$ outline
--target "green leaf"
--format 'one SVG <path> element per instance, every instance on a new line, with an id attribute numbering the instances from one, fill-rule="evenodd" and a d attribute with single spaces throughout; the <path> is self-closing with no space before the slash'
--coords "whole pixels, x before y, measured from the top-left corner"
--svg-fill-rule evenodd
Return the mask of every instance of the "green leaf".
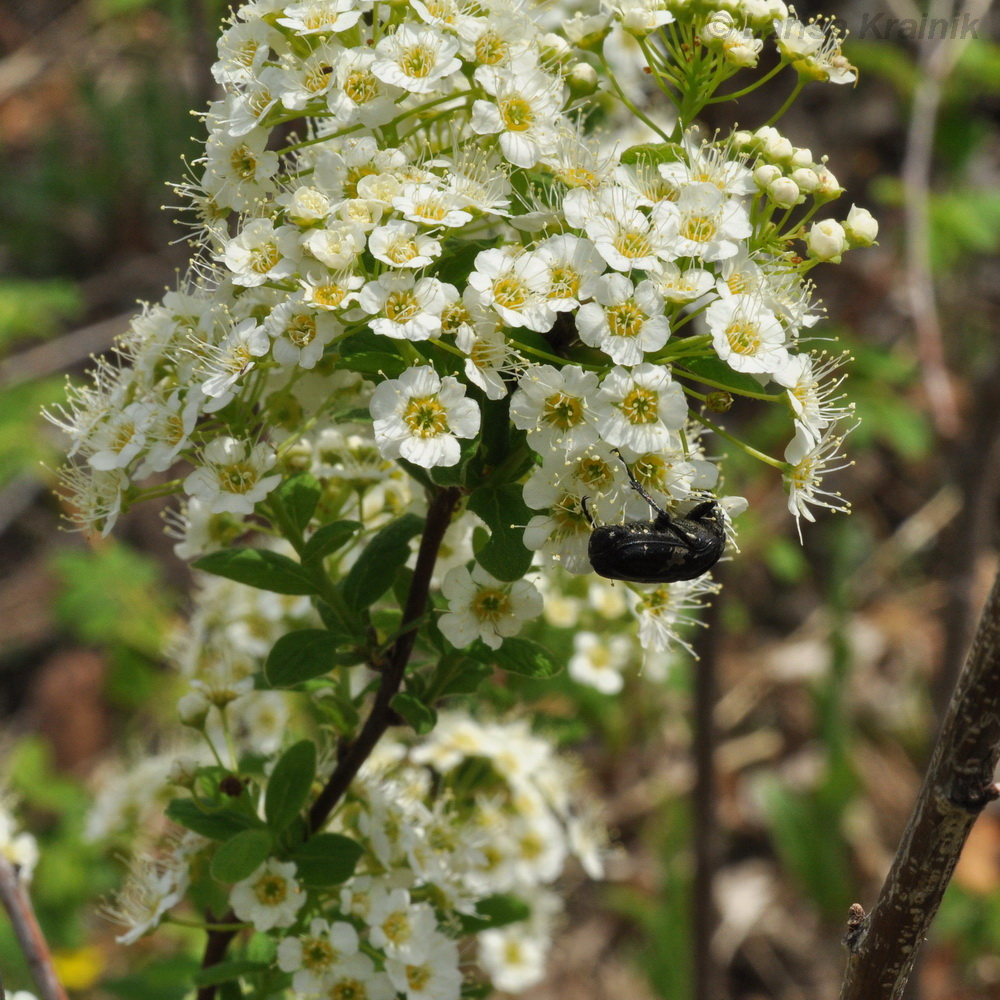
<path id="1" fill-rule="evenodd" d="M 516 896 L 508 894 L 496 894 L 479 901 L 476 906 L 476 915 L 461 915 L 460 919 L 463 933 L 467 934 L 478 933 L 484 930 L 493 929 L 529 919 L 531 915 L 531 907 L 523 900 Z"/>
<path id="2" fill-rule="evenodd" d="M 346 520 L 329 523 L 322 526 L 313 533 L 307 541 L 301 555 L 303 562 L 317 562 L 347 544 L 361 527 L 359 522 Z"/>
<path id="3" fill-rule="evenodd" d="M 273 495 L 281 504 L 296 527 L 301 531 L 305 529 L 310 521 L 321 496 L 321 486 L 314 476 L 307 472 L 301 472 L 280 483 Z"/>
<path id="4" fill-rule="evenodd" d="M 326 674 L 335 666 L 333 656 L 344 646 L 344 637 L 324 629 L 303 629 L 287 633 L 279 638 L 269 652 L 264 667 L 266 677 L 273 687 L 289 687 Z"/>
<path id="5" fill-rule="evenodd" d="M 471 660 L 463 660 L 460 670 L 444 687 L 439 693 L 439 697 L 474 694 L 482 683 L 492 674 L 492 668 L 489 664 L 481 663 Z"/>
<path id="6" fill-rule="evenodd" d="M 320 833 L 297 847 L 288 856 L 297 866 L 297 877 L 305 884 L 311 886 L 323 886 L 339 884 L 351 877 L 363 852 L 362 846 L 357 842 L 343 835 L 331 833 Z"/>
<path id="7" fill-rule="evenodd" d="M 620 160 L 622 164 L 630 165 L 641 162 L 656 166 L 660 163 L 677 161 L 683 158 L 683 149 L 678 143 L 645 143 L 630 147 L 621 154 Z"/>
<path id="8" fill-rule="evenodd" d="M 380 375 L 390 379 L 398 378 L 406 368 L 407 364 L 400 356 L 385 352 L 372 351 L 357 353 L 341 359 L 336 365 L 337 369 L 348 370 L 369 376 Z"/>
<path id="9" fill-rule="evenodd" d="M 253 587 L 281 594 L 298 595 L 310 595 L 316 593 L 315 583 L 303 567 L 292 559 L 268 550 L 252 548 L 237 548 L 211 553 L 198 559 L 194 564 L 195 568 Z"/>
<path id="10" fill-rule="evenodd" d="M 401 715 L 417 734 L 422 736 L 432 731 L 437 721 L 437 715 L 433 708 L 425 704 L 412 694 L 407 692 L 399 692 L 391 699 L 390 706 Z"/>
<path id="11" fill-rule="evenodd" d="M 775 383 L 770 387 L 761 385 L 759 381 L 750 375 L 734 371 L 719 358 L 709 357 L 686 358 L 676 364 L 683 370 L 687 370 L 696 376 L 700 375 L 724 386 L 730 391 L 737 394 L 744 393 L 766 394 L 779 397 L 785 393 L 785 388 Z"/>
<path id="12" fill-rule="evenodd" d="M 226 841 L 239 832 L 261 826 L 260 819 L 229 809 L 223 809 L 216 812 L 207 812 L 190 798 L 179 798 L 171 801 L 165 810 L 167 817 L 176 823 L 213 840 Z"/>
<path id="13" fill-rule="evenodd" d="M 316 772 L 316 745 L 310 740 L 303 740 L 293 745 L 284 753 L 275 766 L 269 779 L 265 797 L 265 814 L 270 828 L 276 832 L 282 831 L 294 820 L 306 803 Z"/>
<path id="14" fill-rule="evenodd" d="M 464 285 L 469 274 L 473 270 L 476 256 L 484 250 L 495 248 L 498 244 L 499 238 L 476 240 L 471 240 L 448 236 L 442 243 L 442 252 L 439 258 L 440 263 L 435 276 L 440 280 L 460 287 Z"/>
<path id="15" fill-rule="evenodd" d="M 533 514 L 523 500 L 521 486 L 511 483 L 506 483 L 499 486 L 485 487 L 476 490 L 469 498 L 468 508 L 480 517 L 488 526 L 491 532 L 489 541 L 477 554 L 476 559 L 485 569 L 499 580 L 510 581 L 520 579 L 530 566 L 533 553 L 526 548 L 523 541 L 524 528 Z"/>
<path id="16" fill-rule="evenodd" d="M 509 672 L 538 679 L 548 679 L 561 672 L 562 666 L 548 649 L 534 641 L 517 637 L 505 639 L 498 650 L 491 650 L 480 642 L 472 648 L 472 654 L 482 662 L 494 664 L 498 667 Z"/>
<path id="17" fill-rule="evenodd" d="M 248 829 L 237 834 L 220 846 L 212 859 L 210 869 L 212 875 L 217 881 L 230 884 L 241 881 L 249 876 L 270 856 L 272 848 L 272 835 L 267 829 Z"/>
<path id="18" fill-rule="evenodd" d="M 194 986 L 199 987 L 217 985 L 228 981 L 235 980 L 242 976 L 267 972 L 270 967 L 269 963 L 256 962 L 241 960 L 235 960 L 221 963 L 199 970 L 193 978 Z"/>
<path id="19" fill-rule="evenodd" d="M 368 607 L 381 597 L 391 586 L 397 570 L 406 562 L 410 554 L 409 542 L 412 538 L 421 533 L 424 527 L 423 519 L 413 514 L 406 514 L 389 524 L 373 537 L 341 585 L 343 596 L 350 609 L 359 612 Z"/>

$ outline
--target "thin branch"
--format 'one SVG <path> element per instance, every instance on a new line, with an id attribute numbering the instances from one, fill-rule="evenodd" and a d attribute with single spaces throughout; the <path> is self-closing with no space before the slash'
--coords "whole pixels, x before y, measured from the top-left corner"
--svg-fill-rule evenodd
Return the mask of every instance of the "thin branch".
<path id="1" fill-rule="evenodd" d="M 946 363 L 931 264 L 930 191 L 934 140 L 944 85 L 972 37 L 972 33 L 956 32 L 954 37 L 935 38 L 932 30 L 922 40 L 918 60 L 920 75 L 913 97 L 901 176 L 905 193 L 905 282 L 929 407 L 937 430 L 943 437 L 954 438 L 960 429 L 960 418 Z M 985 13 L 991 0 L 969 0 L 958 10 L 946 0 L 933 0 L 928 17 L 931 25 L 951 14 L 952 24 L 961 16 L 972 18 Z"/>
<path id="2" fill-rule="evenodd" d="M 21 948 L 35 981 L 41 1000 L 67 1000 L 67 996 L 55 973 L 49 948 L 36 918 L 28 895 L 14 866 L 0 853 L 0 899 L 9 916 Z"/>
<path id="3" fill-rule="evenodd" d="M 390 704 L 401 685 L 416 640 L 418 628 L 405 629 L 423 615 L 428 599 L 430 584 L 441 543 L 461 495 L 456 487 L 441 489 L 431 500 L 397 639 L 392 648 L 369 714 L 361 731 L 355 740 L 343 747 L 331 776 L 310 809 L 309 818 L 310 832 L 315 833 L 321 829 L 385 731 L 399 719 Z M 205 969 L 221 963 L 236 932 L 232 930 L 209 931 L 201 967 Z M 213 985 L 199 988 L 196 1000 L 214 1000 L 217 987 Z M 228 924 L 236 919 L 230 912 L 219 921 Z"/>
<path id="4" fill-rule="evenodd" d="M 1000 796 L 994 777 L 1000 754 L 1000 578 L 998 574 L 977 627 L 975 637 L 937 740 L 928 771 L 891 868 L 874 909 L 866 917 L 855 903 L 844 939 L 850 954 L 839 1000 L 900 1000 L 919 950 L 937 910 L 972 825 L 986 804 Z"/>

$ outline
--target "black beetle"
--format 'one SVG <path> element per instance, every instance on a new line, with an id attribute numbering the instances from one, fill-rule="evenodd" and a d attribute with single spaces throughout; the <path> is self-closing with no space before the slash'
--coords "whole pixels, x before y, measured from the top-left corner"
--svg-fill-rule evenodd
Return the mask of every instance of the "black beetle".
<path id="1" fill-rule="evenodd" d="M 587 496 L 581 499 L 582 511 L 593 528 L 588 545 L 588 557 L 595 572 L 605 578 L 637 583 L 665 583 L 693 580 L 710 570 L 720 558 L 726 546 L 725 515 L 714 499 L 697 504 L 685 517 L 674 517 L 658 505 L 635 478 L 626 463 L 626 469 L 632 486 L 657 513 L 656 520 L 597 526 L 587 506 Z"/>

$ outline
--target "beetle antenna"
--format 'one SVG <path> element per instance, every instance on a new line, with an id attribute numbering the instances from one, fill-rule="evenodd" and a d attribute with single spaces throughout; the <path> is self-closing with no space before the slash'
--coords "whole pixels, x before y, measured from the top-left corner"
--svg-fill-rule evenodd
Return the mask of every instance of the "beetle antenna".
<path id="1" fill-rule="evenodd" d="M 592 528 L 596 526 L 594 519 L 588 508 L 587 502 L 590 497 L 584 496 L 581 499 L 581 507 L 584 515 Z"/>

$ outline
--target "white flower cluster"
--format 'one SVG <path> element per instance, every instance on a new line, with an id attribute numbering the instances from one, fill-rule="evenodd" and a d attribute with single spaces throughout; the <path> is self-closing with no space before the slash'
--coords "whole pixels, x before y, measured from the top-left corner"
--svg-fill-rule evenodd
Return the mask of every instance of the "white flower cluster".
<path id="1" fill-rule="evenodd" d="M 10 865 L 14 867 L 20 881 L 26 884 L 30 882 L 39 859 L 39 851 L 37 841 L 33 835 L 25 831 L 19 831 L 17 822 L 7 802 L 0 798 L 0 853 Z"/>
<path id="2" fill-rule="evenodd" d="M 472 967 L 460 967 L 458 941 L 475 931 L 463 928 L 463 920 L 476 919 L 476 903 L 502 894 L 518 899 L 526 914 L 496 928 L 477 931 L 479 964 L 496 988 L 515 993 L 541 980 L 561 904 L 551 887 L 573 855 L 591 877 L 601 877 L 606 838 L 595 803 L 585 794 L 577 766 L 521 723 L 479 722 L 458 712 L 444 715 L 433 735 L 417 742 L 383 741 L 354 784 L 349 804 L 335 814 L 327 829 L 351 836 L 366 848 L 356 873 L 342 886 L 320 891 L 301 885 L 294 862 L 270 858 L 230 889 L 229 902 L 236 919 L 277 936 L 276 966 L 291 975 L 295 994 L 390 1000 L 401 992 L 410 1000 L 455 1000 Z M 155 928 L 183 897 L 212 850 L 209 840 L 189 832 L 134 860 L 124 888 L 106 913 L 125 928 L 117 941 L 128 945 Z M 145 779 L 161 795 L 173 782 L 188 788 L 197 765 L 192 762 L 187 779 L 176 765 L 170 778 Z M 344 993 L 350 983 L 363 992 Z"/>

